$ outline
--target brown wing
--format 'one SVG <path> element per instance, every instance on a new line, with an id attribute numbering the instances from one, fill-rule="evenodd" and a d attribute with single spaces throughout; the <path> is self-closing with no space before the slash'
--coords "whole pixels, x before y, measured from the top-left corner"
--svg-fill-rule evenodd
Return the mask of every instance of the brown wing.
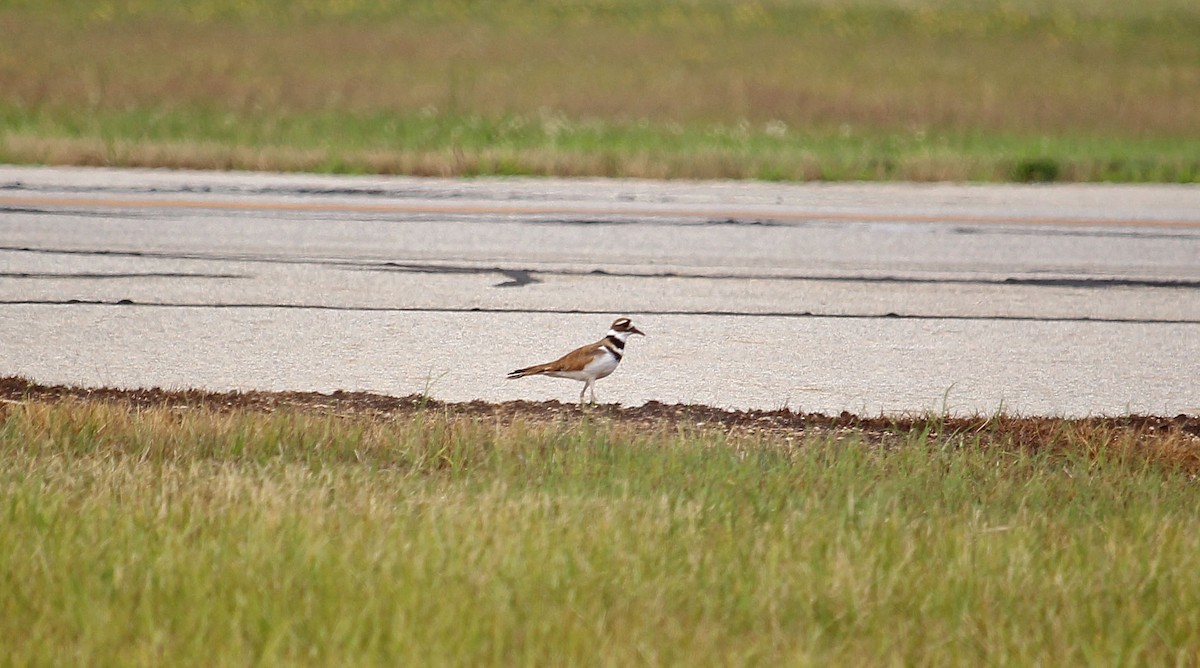
<path id="1" fill-rule="evenodd" d="M 593 359 L 601 347 L 602 341 L 592 343 L 582 346 L 570 352 L 556 360 L 548 363 L 540 364 L 510 372 L 507 377 L 511 379 L 550 372 L 562 371 L 581 370 Z"/>

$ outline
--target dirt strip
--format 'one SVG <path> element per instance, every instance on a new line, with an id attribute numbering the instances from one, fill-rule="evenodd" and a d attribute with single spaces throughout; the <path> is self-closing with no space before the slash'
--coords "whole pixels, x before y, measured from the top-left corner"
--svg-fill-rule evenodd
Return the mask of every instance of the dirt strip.
<path id="1" fill-rule="evenodd" d="M 1018 443 L 1035 444 L 1049 440 L 1066 429 L 1082 432 L 1100 431 L 1145 436 L 1173 434 L 1200 441 L 1200 416 L 1178 415 L 1173 417 L 1138 415 L 1080 418 L 998 416 L 952 417 L 933 415 L 863 417 L 844 412 L 836 416 L 787 410 L 730 410 L 700 405 L 666 404 L 654 401 L 633 408 L 607 404 L 584 408 L 555 401 L 537 402 L 524 401 L 447 403 L 419 395 L 397 397 L 363 392 L 214 392 L 192 390 L 89 388 L 40 384 L 18 377 L 0 377 L 0 402 L 83 400 L 125 403 L 134 407 L 194 407 L 220 411 L 241 410 L 268 412 L 282 409 L 307 410 L 342 415 L 395 418 L 433 410 L 452 417 L 512 421 L 547 422 L 578 416 L 584 412 L 617 422 L 642 426 L 721 429 L 746 434 L 800 434 L 806 432 L 854 432 L 871 442 L 914 431 L 931 434 L 1005 434 Z"/>

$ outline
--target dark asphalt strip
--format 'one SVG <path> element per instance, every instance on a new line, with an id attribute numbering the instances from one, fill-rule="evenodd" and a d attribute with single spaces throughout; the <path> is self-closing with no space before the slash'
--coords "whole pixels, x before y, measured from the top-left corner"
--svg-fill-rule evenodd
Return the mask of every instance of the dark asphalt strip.
<path id="1" fill-rule="evenodd" d="M 250 276 L 242 274 L 187 273 L 179 272 L 115 272 L 109 273 L 79 272 L 0 272 L 0 278 L 39 280 L 54 280 L 63 279 L 86 280 L 160 278 L 211 279 L 239 279 L 250 278 Z"/>

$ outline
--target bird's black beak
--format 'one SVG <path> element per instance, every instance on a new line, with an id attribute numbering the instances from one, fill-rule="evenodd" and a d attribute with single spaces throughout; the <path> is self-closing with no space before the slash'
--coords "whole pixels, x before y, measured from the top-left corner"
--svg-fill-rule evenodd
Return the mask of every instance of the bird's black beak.
<path id="1" fill-rule="evenodd" d="M 631 327 L 630 331 L 632 334 L 636 334 L 640 335 L 645 336 L 644 332 L 641 331 L 635 327 Z"/>

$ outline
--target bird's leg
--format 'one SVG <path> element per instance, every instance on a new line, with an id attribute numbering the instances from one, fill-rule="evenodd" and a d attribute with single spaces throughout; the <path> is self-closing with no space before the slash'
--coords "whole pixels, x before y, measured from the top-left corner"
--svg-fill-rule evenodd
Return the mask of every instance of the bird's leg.
<path id="1" fill-rule="evenodd" d="M 580 399 L 580 406 L 583 407 L 585 398 L 585 394 L 591 385 L 591 381 L 585 381 L 585 384 L 581 390 Z"/>
<path id="2" fill-rule="evenodd" d="M 597 402 L 594 390 L 594 383 L 592 383 L 591 386 L 591 402 L 594 406 Z"/>

